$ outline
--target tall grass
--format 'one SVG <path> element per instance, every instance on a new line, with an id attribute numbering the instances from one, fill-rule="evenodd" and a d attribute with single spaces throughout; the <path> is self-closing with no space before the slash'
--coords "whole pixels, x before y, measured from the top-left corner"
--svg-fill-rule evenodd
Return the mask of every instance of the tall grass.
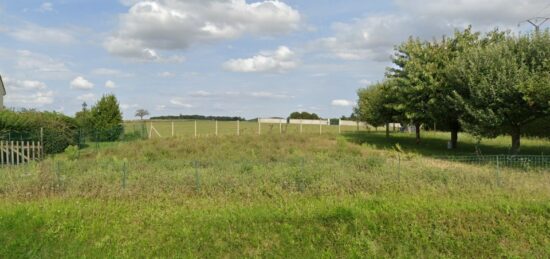
<path id="1" fill-rule="evenodd" d="M 550 175 L 543 170 L 534 171 L 502 167 L 498 180 L 494 165 L 479 166 L 423 157 L 412 149 L 405 148 L 399 153 L 400 163 L 396 151 L 365 142 L 361 145 L 350 142 L 342 135 L 274 135 L 187 139 L 173 138 L 113 144 L 96 149 L 82 150 L 80 158 L 72 162 L 62 156 L 26 166 L 0 169 L 0 244 L 0 257 L 335 257 L 545 257 L 550 253 L 549 226 L 550 210 Z"/>

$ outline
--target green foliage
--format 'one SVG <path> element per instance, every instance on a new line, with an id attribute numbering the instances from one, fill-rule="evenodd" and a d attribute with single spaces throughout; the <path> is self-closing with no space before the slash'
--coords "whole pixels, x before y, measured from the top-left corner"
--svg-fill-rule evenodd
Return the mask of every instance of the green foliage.
<path id="1" fill-rule="evenodd" d="M 105 95 L 100 99 L 96 105 L 92 107 L 91 114 L 93 125 L 94 131 L 93 135 L 94 140 L 99 141 L 111 141 L 118 140 L 123 133 L 124 129 L 122 123 L 122 114 L 120 110 L 118 101 L 114 95 Z"/>
<path id="2" fill-rule="evenodd" d="M 64 151 L 65 156 L 71 161 L 77 160 L 79 158 L 80 152 L 78 146 L 70 145 L 72 146 L 68 146 Z"/>
<path id="3" fill-rule="evenodd" d="M 5 110 L 0 112 L 0 123 L 2 130 L 2 138 L 6 139 L 30 141 L 39 141 L 43 140 L 44 149 L 45 153 L 50 154 L 63 152 L 67 146 L 76 144 L 78 135 L 77 132 L 77 125 L 75 120 L 62 114 L 51 112 L 42 112 L 32 111 L 14 112 Z"/>
<path id="4" fill-rule="evenodd" d="M 386 125 L 384 124 L 395 122 L 399 120 L 400 115 L 396 108 L 398 101 L 394 88 L 389 80 L 386 82 L 372 85 L 367 88 L 361 89 L 358 92 L 359 101 L 355 113 L 359 115 L 361 121 L 365 121 L 376 127 Z"/>
<path id="5" fill-rule="evenodd" d="M 303 112 L 294 112 L 290 114 L 289 119 L 296 119 L 313 120 L 317 120 L 321 118 L 316 114 L 314 113 Z"/>

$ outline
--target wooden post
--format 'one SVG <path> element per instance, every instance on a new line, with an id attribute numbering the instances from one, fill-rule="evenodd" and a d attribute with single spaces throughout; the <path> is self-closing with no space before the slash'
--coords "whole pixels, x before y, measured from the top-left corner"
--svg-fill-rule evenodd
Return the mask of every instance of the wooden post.
<path id="1" fill-rule="evenodd" d="M 32 147 L 31 145 L 32 151 L 31 151 L 32 153 L 32 160 L 36 160 L 36 152 L 35 145 L 35 141 L 32 141 Z"/>
<path id="2" fill-rule="evenodd" d="M 261 135 L 261 121 L 262 120 L 258 119 L 258 134 Z"/>
<path id="3" fill-rule="evenodd" d="M 174 123 L 172 120 L 171 125 L 171 134 L 173 138 L 175 134 L 174 129 Z"/>
<path id="4" fill-rule="evenodd" d="M 240 136 L 240 120 L 237 120 L 237 136 Z"/>
<path id="5" fill-rule="evenodd" d="M 218 136 L 218 122 L 219 121 L 215 120 L 215 136 Z"/>
<path id="6" fill-rule="evenodd" d="M 40 143 L 42 143 L 43 145 L 44 141 L 44 137 L 43 128 L 41 128 L 40 131 Z"/>
<path id="7" fill-rule="evenodd" d="M 0 165 L 3 166 L 4 164 L 4 141 L 0 141 Z"/>
<path id="8" fill-rule="evenodd" d="M 19 150 L 19 146 L 20 142 L 16 141 L 15 142 L 15 147 L 12 151 L 12 152 L 15 156 L 15 163 L 17 166 L 20 162 Z"/>
<path id="9" fill-rule="evenodd" d="M 195 119 L 194 124 L 194 137 L 197 138 L 197 122 Z"/>
<path id="10" fill-rule="evenodd" d="M 339 119 L 338 124 L 338 133 L 341 134 L 341 119 Z"/>
<path id="11" fill-rule="evenodd" d="M 280 135 L 282 135 L 282 121 L 280 121 L 279 126 Z"/>
<path id="12" fill-rule="evenodd" d="M 322 135 L 322 122 L 321 118 L 319 122 L 320 128 L 320 135 Z"/>
<path id="13" fill-rule="evenodd" d="M 149 138 L 150 140 L 152 138 L 153 124 L 152 120 L 150 123 Z M 97 142 L 97 139 L 96 140 Z"/>
<path id="14" fill-rule="evenodd" d="M 304 133 L 303 132 L 303 119 L 301 119 L 300 122 L 300 134 Z"/>

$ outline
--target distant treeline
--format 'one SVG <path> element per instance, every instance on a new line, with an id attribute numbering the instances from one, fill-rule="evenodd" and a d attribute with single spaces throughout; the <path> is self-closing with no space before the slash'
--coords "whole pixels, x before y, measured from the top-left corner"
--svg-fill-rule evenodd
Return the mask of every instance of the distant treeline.
<path id="1" fill-rule="evenodd" d="M 152 120 L 207 120 L 228 121 L 234 121 L 239 120 L 243 121 L 246 119 L 239 117 L 218 116 L 213 116 L 193 115 L 181 115 L 181 114 L 178 116 L 163 116 L 151 117 Z"/>

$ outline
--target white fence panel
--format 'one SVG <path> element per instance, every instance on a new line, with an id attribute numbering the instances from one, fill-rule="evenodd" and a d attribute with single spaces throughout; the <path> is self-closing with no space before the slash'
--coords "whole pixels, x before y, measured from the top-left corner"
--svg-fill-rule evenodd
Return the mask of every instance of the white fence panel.
<path id="1" fill-rule="evenodd" d="M 286 119 L 270 118 L 260 118 L 259 121 L 259 123 L 268 124 L 286 124 L 287 122 L 287 120 Z"/>
<path id="2" fill-rule="evenodd" d="M 330 125 L 330 120 L 320 119 L 322 120 L 308 120 L 294 119 L 290 119 L 289 122 L 289 124 L 293 124 L 310 125 Z"/>

